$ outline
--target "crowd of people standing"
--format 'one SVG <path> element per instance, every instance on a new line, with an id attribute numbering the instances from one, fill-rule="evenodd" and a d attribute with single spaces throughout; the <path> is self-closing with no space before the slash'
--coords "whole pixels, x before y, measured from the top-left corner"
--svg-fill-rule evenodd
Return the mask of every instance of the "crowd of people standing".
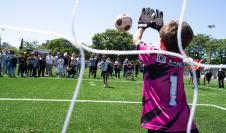
<path id="1" fill-rule="evenodd" d="M 7 75 L 10 77 L 47 77 L 51 76 L 64 77 L 76 77 L 79 75 L 81 62 L 80 55 L 75 53 L 69 55 L 67 52 L 63 53 L 57 52 L 55 56 L 50 52 L 47 54 L 41 54 L 33 52 L 34 53 L 28 52 L 22 52 L 17 56 L 15 52 L 11 50 L 3 50 L 0 54 L 0 76 Z M 144 71 L 143 64 L 139 60 L 135 61 L 132 61 L 127 58 L 126 57 L 123 61 L 118 58 L 112 60 L 104 55 L 100 57 L 97 55 L 91 55 L 89 60 L 85 66 L 89 66 L 89 73 L 88 77 L 92 77 L 97 78 L 98 67 L 100 71 L 100 75 L 103 79 L 104 85 L 107 86 L 107 80 L 109 76 L 118 79 L 122 78 L 127 79 L 131 78 L 133 80 L 139 73 Z M 217 80 L 218 78 L 219 88 L 224 88 L 224 83 L 225 73 L 224 69 L 220 68 L 216 74 Z M 204 68 L 204 75 L 203 79 L 204 85 L 209 85 L 212 78 L 213 74 L 210 69 Z M 196 74 L 199 85 L 200 83 L 200 74 L 201 70 L 200 68 L 196 70 Z M 190 69 L 190 77 L 189 84 L 193 82 L 193 75 Z"/>
<path id="2" fill-rule="evenodd" d="M 54 76 L 61 77 L 76 77 L 79 75 L 81 62 L 80 55 L 75 53 L 70 54 L 57 52 L 54 56 L 51 51 L 47 54 L 41 54 L 37 52 L 30 52 L 28 51 L 24 52 L 20 52 L 17 56 L 14 51 L 10 50 L 3 50 L 0 54 L 0 76 L 19 77 L 50 77 Z M 143 68 L 142 64 L 138 61 L 130 61 L 127 57 L 123 61 L 118 58 L 114 60 L 109 59 L 105 56 L 91 55 L 89 60 L 85 62 L 89 69 L 89 79 L 91 76 L 95 78 L 97 77 L 97 72 L 99 69 L 101 73 L 100 76 L 101 78 L 103 75 L 103 71 L 108 76 L 114 77 L 118 79 L 122 77 L 126 80 L 130 75 L 133 80 Z M 105 58 L 106 62 L 106 70 L 103 69 L 101 63 Z"/>
<path id="3" fill-rule="evenodd" d="M 14 51 L 4 50 L 0 53 L 0 76 L 7 75 L 10 77 L 17 77 L 15 76 L 22 77 L 46 77 L 50 76 L 67 77 L 73 77 L 79 74 L 81 61 L 80 60 L 80 56 L 73 53 L 69 56 L 66 52 L 62 54 L 58 52 L 57 53 L 54 57 L 50 51 L 47 55 L 34 52 L 35 53 L 27 52 L 21 52 L 19 56 L 16 55 Z M 53 72 L 53 70 L 55 72 L 55 76 Z M 17 67 L 18 65 L 18 69 L 16 69 Z M 17 70 L 17 75 L 16 73 Z"/>

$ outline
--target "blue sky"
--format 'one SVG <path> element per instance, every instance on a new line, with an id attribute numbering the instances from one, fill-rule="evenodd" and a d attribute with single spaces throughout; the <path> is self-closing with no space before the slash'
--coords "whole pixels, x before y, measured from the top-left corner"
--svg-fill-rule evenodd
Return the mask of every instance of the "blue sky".
<path id="1" fill-rule="evenodd" d="M 80 3 L 76 15 L 75 29 L 78 40 L 90 44 L 93 35 L 98 32 L 103 32 L 108 28 L 115 28 L 114 23 L 116 16 L 123 13 L 126 13 L 133 18 L 133 26 L 129 33 L 134 34 L 137 28 L 137 21 L 142 7 L 158 8 L 164 12 L 164 17 L 165 23 L 171 20 L 178 20 L 179 18 L 182 4 L 182 0 L 80 0 Z M 0 24 L 29 28 L 33 28 L 38 29 L 61 33 L 71 36 L 71 14 L 75 0 L 2 0 L 0 3 Z M 226 38 L 226 7 L 225 9 L 226 1 L 224 0 L 217 0 L 217 2 L 212 0 L 188 0 L 187 10 L 186 10 L 184 19 L 191 25 L 195 34 L 199 33 L 212 34 L 213 37 L 218 38 Z M 33 33 L 28 33 L 6 30 L 1 33 L 2 37 L 2 41 L 7 42 L 14 46 L 18 47 L 20 43 L 20 39 L 23 38 L 28 41 L 38 40 L 40 44 L 46 40 L 55 38 L 52 36 L 44 35 Z M 143 39 L 148 42 L 156 44 L 159 44 L 159 37 L 156 31 L 149 29 L 145 33 Z M 211 24 L 215 24 L 217 28 L 209 29 L 207 26 Z"/>

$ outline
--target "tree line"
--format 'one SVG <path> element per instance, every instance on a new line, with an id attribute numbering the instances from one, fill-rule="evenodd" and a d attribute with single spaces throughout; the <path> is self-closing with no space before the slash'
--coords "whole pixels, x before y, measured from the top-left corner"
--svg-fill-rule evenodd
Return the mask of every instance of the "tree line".
<path id="1" fill-rule="evenodd" d="M 196 35 L 195 35 L 190 45 L 187 47 L 186 52 L 188 55 L 194 59 L 201 59 L 205 60 L 205 63 L 212 64 L 226 64 L 226 39 L 217 39 L 205 34 L 198 34 Z M 121 32 L 117 30 L 112 29 L 108 29 L 104 32 L 100 33 L 96 33 L 92 38 L 92 45 L 88 46 L 96 49 L 107 50 L 134 50 L 136 49 L 134 45 L 132 45 L 132 40 L 133 36 L 130 34 L 126 32 Z M 21 51 L 28 49 L 28 48 L 32 50 L 40 50 L 38 49 L 47 50 L 51 50 L 55 55 L 57 51 L 58 52 L 62 53 L 67 52 L 68 54 L 75 53 L 79 53 L 79 50 L 73 46 L 70 42 L 62 38 L 57 38 L 59 39 L 54 39 L 50 41 L 47 45 L 38 45 L 37 41 L 30 42 L 26 41 L 23 40 L 20 47 L 19 47 Z M 127 56 L 129 55 L 125 56 L 119 56 L 122 61 L 125 57 L 129 57 L 131 60 L 135 60 L 137 57 L 137 55 L 133 55 Z M 114 60 L 119 57 L 118 55 L 109 55 L 110 58 Z M 90 53 L 86 52 L 86 60 L 90 57 L 92 53 Z"/>
<path id="2" fill-rule="evenodd" d="M 214 64 L 226 64 L 226 39 L 218 39 L 214 38 L 209 35 L 203 34 L 198 34 L 196 35 L 195 35 L 191 43 L 186 50 L 187 54 L 194 59 L 202 59 L 206 61 L 203 63 Z"/>

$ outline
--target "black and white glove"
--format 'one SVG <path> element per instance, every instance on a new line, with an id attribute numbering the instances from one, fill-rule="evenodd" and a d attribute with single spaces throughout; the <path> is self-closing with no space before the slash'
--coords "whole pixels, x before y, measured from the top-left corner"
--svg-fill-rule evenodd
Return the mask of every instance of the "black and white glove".
<path id="1" fill-rule="evenodd" d="M 160 13 L 158 9 L 157 8 L 155 13 L 154 9 L 146 8 L 147 9 L 143 8 L 142 11 L 141 15 L 138 22 L 138 28 L 142 28 L 146 29 L 146 28 L 150 27 L 159 31 L 163 25 L 163 13 L 161 10 Z"/>
<path id="2" fill-rule="evenodd" d="M 148 28 L 151 23 L 153 23 L 155 15 L 155 13 L 154 9 L 147 8 L 143 8 L 138 22 L 138 28 L 144 28 L 144 29 Z"/>
<path id="3" fill-rule="evenodd" d="M 163 20 L 163 12 L 158 10 L 159 9 L 156 9 L 154 21 L 153 22 L 150 26 L 150 27 L 159 31 L 160 31 L 160 30 L 162 27 L 164 23 Z"/>

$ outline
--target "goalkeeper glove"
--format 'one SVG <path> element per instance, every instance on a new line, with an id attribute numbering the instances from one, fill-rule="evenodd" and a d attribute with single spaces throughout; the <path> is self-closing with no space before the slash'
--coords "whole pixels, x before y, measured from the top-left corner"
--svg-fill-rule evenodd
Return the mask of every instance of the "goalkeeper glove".
<path id="1" fill-rule="evenodd" d="M 149 27 L 149 23 L 150 25 L 153 21 L 153 19 L 155 15 L 155 11 L 153 9 L 147 8 L 143 8 L 138 22 L 138 28 L 141 28 L 145 29 Z M 150 17 L 151 16 L 153 17 Z"/>
<path id="2" fill-rule="evenodd" d="M 153 21 L 153 23 L 151 23 L 150 27 L 159 31 L 160 31 L 160 30 L 162 27 L 164 23 L 163 20 L 163 12 L 158 10 L 159 9 L 156 9 L 155 16 L 155 17 Z"/>
<path id="3" fill-rule="evenodd" d="M 138 28 L 142 28 L 146 29 L 146 28 L 150 27 L 159 31 L 163 25 L 163 13 L 161 10 L 160 13 L 158 9 L 156 9 L 156 13 L 153 9 L 147 8 L 146 9 L 144 8 L 143 7 L 141 15 L 139 19 L 138 26 Z"/>

